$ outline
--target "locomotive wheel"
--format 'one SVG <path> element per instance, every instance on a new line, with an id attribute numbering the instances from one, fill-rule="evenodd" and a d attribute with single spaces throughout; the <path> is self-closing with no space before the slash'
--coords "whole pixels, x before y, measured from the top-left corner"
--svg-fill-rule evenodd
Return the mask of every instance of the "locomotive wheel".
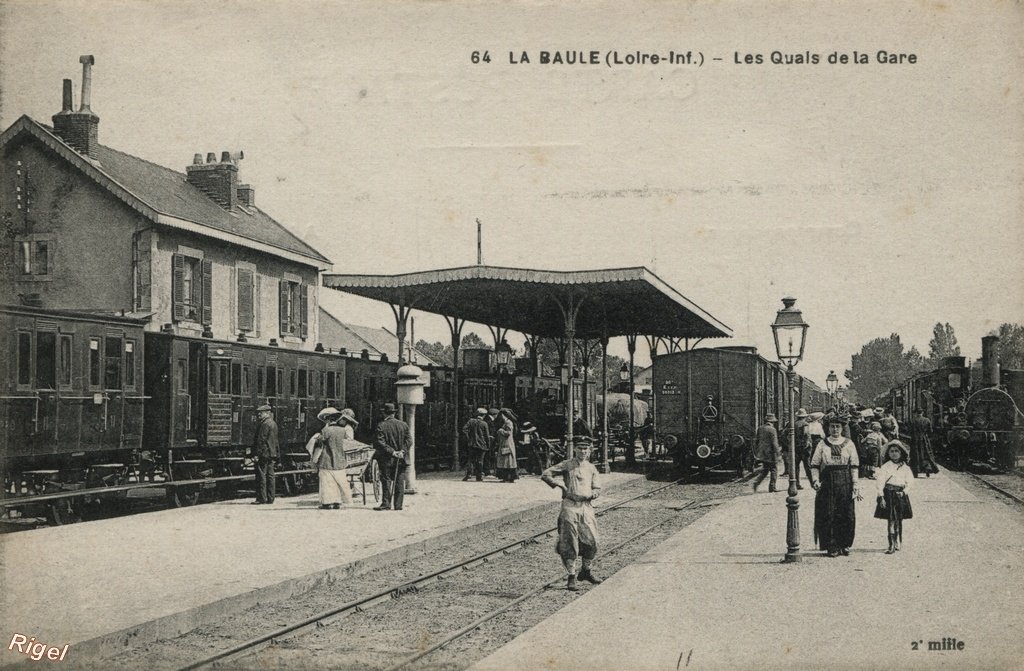
<path id="1" fill-rule="evenodd" d="M 186 485 L 188 486 L 172 487 L 168 488 L 167 493 L 167 498 L 169 505 L 176 508 L 192 506 L 198 503 L 200 495 L 200 488 L 196 485 Z"/>
<path id="2" fill-rule="evenodd" d="M 76 506 L 71 499 L 59 499 L 47 505 L 47 519 L 49 523 L 55 526 L 59 526 L 76 523 L 82 521 L 82 517 Z"/>

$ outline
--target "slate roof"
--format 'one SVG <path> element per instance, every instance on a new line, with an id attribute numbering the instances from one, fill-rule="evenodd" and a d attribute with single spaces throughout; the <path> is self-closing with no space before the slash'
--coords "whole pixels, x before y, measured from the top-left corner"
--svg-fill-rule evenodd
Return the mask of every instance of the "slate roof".
<path id="1" fill-rule="evenodd" d="M 342 322 L 321 305 L 320 312 L 320 341 L 327 347 L 333 349 L 344 348 L 350 353 L 359 353 L 365 348 L 373 355 L 387 354 L 389 361 L 398 362 L 398 349 L 397 336 L 386 329 L 370 327 Z M 414 354 L 412 364 L 440 366 L 440 364 L 418 350 L 414 350 L 407 339 L 405 352 Z"/>
<path id="2" fill-rule="evenodd" d="M 291 260 L 299 260 L 319 268 L 331 265 L 329 260 L 258 207 L 239 207 L 236 212 L 225 210 L 200 190 L 187 182 L 185 174 L 99 144 L 93 157 L 83 156 L 54 133 L 53 128 L 22 115 L 0 138 L 0 145 L 5 144 L 23 131 L 29 132 L 62 155 L 134 208 L 159 223 L 171 226 L 188 223 L 199 226 L 186 226 L 191 230 L 245 245 L 273 254 L 278 250 Z"/>

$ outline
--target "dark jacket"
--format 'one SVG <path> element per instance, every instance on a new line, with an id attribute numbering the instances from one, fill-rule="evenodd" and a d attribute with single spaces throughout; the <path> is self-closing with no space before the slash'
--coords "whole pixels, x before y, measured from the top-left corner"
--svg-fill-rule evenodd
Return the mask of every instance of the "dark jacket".
<path id="1" fill-rule="evenodd" d="M 375 450 L 374 459 L 385 462 L 391 459 L 396 451 L 404 451 L 403 462 L 410 464 L 409 448 L 411 444 L 411 437 L 409 424 L 390 415 L 378 424 L 373 445 Z"/>
<path id="2" fill-rule="evenodd" d="M 477 417 L 473 417 L 468 420 L 462 429 L 462 434 L 467 448 L 481 451 L 485 451 L 489 449 L 491 442 L 491 438 L 490 429 L 487 422 Z"/>
<path id="3" fill-rule="evenodd" d="M 777 431 L 769 422 L 758 427 L 756 431 L 753 449 L 753 454 L 755 459 L 762 462 L 775 463 L 778 459 L 780 455 L 780 446 Z"/>
<path id="4" fill-rule="evenodd" d="M 257 428 L 253 445 L 253 452 L 254 456 L 266 458 L 276 458 L 279 452 L 278 435 L 278 428 L 272 416 L 262 421 Z"/>

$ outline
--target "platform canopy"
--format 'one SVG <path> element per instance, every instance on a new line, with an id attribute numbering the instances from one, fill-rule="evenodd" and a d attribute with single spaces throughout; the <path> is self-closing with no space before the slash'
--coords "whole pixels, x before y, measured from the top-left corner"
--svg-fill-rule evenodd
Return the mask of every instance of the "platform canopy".
<path id="1" fill-rule="evenodd" d="M 576 271 L 553 271 L 477 265 L 394 275 L 324 274 L 322 283 L 329 288 L 386 302 L 392 305 L 519 331 L 533 336 L 565 337 L 568 331 L 578 339 L 593 339 L 635 334 L 676 338 L 731 337 L 730 328 L 678 292 L 645 267 Z"/>

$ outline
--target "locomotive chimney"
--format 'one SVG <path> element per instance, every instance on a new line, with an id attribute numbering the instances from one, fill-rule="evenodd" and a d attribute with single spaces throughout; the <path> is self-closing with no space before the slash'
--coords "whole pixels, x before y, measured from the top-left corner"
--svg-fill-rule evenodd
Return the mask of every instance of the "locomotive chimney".
<path id="1" fill-rule="evenodd" d="M 1000 375 L 999 346 L 999 337 L 995 335 L 982 337 L 982 383 L 983 387 L 995 387 L 999 385 Z"/>

